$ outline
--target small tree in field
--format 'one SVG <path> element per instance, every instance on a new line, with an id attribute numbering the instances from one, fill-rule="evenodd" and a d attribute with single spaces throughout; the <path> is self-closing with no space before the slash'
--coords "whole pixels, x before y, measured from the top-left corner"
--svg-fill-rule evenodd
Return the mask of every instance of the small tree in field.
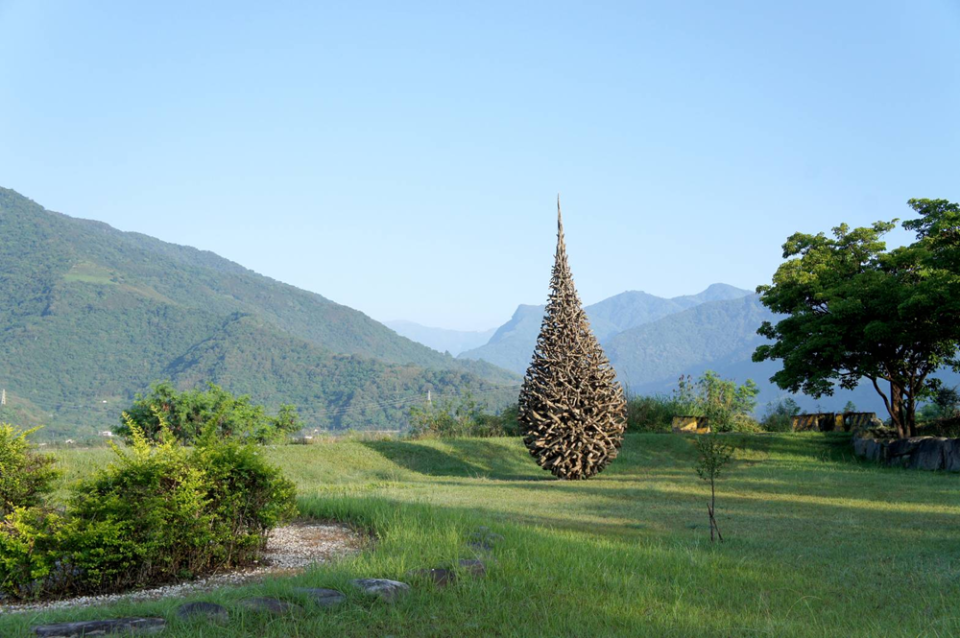
<path id="1" fill-rule="evenodd" d="M 697 461 L 695 469 L 699 478 L 709 483 L 711 491 L 710 500 L 708 504 L 708 512 L 710 527 L 711 541 L 718 539 L 722 542 L 723 538 L 720 532 L 715 516 L 715 482 L 724 468 L 730 461 L 735 450 L 733 446 L 722 442 L 716 434 L 697 436 L 694 443 L 697 451 Z"/>

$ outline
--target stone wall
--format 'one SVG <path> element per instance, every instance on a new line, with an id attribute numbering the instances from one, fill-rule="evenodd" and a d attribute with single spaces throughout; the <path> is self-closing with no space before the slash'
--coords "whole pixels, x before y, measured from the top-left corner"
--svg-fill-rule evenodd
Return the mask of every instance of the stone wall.
<path id="1" fill-rule="evenodd" d="M 899 466 L 913 469 L 938 470 L 953 472 L 960 472 L 960 439 L 952 439 L 933 437 L 915 437 L 903 439 L 878 439 L 854 436 L 853 441 L 854 452 L 859 457 L 891 466 Z"/>

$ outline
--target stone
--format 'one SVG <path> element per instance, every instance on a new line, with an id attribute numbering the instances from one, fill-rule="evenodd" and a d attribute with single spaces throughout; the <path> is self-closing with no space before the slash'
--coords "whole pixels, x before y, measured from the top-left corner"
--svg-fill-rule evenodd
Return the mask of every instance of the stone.
<path id="1" fill-rule="evenodd" d="M 336 606 L 346 601 L 346 596 L 341 592 L 337 590 L 325 588 L 295 588 L 293 591 L 311 599 L 317 606 L 325 608 Z"/>
<path id="2" fill-rule="evenodd" d="M 864 438 L 858 437 L 854 437 L 853 442 L 854 454 L 861 458 L 866 458 L 867 454 L 867 446 L 868 440 Z"/>
<path id="3" fill-rule="evenodd" d="M 922 439 L 913 436 L 913 438 L 899 439 L 890 442 L 887 447 L 887 457 L 890 465 L 897 466 L 910 466 L 911 462 L 911 457 Z"/>
<path id="4" fill-rule="evenodd" d="M 491 552 L 493 549 L 493 545 L 483 541 L 475 541 L 467 544 L 467 546 L 477 551 L 482 552 Z"/>
<path id="5" fill-rule="evenodd" d="M 489 528 L 482 526 L 472 533 L 471 537 L 474 541 L 483 542 L 491 545 L 505 539 L 502 535 L 496 533 L 490 532 Z"/>
<path id="6" fill-rule="evenodd" d="M 932 471 L 939 470 L 944 466 L 943 457 L 943 449 L 947 440 L 939 438 L 929 438 L 919 442 L 911 456 L 910 468 Z"/>
<path id="7" fill-rule="evenodd" d="M 410 570 L 406 574 L 407 577 L 412 579 L 429 580 L 438 586 L 445 586 L 454 584 L 457 579 L 457 574 L 452 570 L 444 568 L 427 568 L 423 569 Z"/>
<path id="8" fill-rule="evenodd" d="M 960 472 L 960 439 L 952 439 L 947 442 L 944 449 L 944 470 L 950 472 Z"/>
<path id="9" fill-rule="evenodd" d="M 218 604 L 200 601 L 182 604 L 176 609 L 176 616 L 181 619 L 186 620 L 202 619 L 210 621 L 221 622 L 227 622 L 229 619 L 229 613 L 226 608 Z"/>
<path id="10" fill-rule="evenodd" d="M 33 627 L 34 635 L 46 638 L 71 638 L 85 636 L 95 636 L 124 633 L 141 634 L 153 634 L 161 632 L 166 626 L 166 621 L 161 618 L 119 618 L 121 619 L 99 620 L 61 623 Z"/>
<path id="11" fill-rule="evenodd" d="M 410 590 L 410 586 L 403 582 L 386 579 L 364 578 L 351 581 L 352 584 L 360 589 L 365 593 L 371 595 L 376 596 L 382 600 L 390 603 L 394 602 Z"/>
<path id="12" fill-rule="evenodd" d="M 254 597 L 242 600 L 241 604 L 251 610 L 279 615 L 296 612 L 303 609 L 298 605 L 277 599 L 268 597 Z"/>
<path id="13" fill-rule="evenodd" d="M 466 573 L 477 578 L 483 578 L 486 574 L 486 566 L 484 562 L 478 559 L 461 559 L 458 563 L 459 567 Z"/>

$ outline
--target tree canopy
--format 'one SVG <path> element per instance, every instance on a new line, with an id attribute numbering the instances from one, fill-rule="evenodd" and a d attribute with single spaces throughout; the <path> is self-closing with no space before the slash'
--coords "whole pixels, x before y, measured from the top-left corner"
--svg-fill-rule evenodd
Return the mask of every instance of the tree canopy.
<path id="1" fill-rule="evenodd" d="M 785 317 L 776 323 L 765 321 L 758 332 L 773 342 L 756 348 L 753 361 L 782 360 L 783 368 L 770 379 L 781 388 L 818 397 L 832 394 L 837 386 L 851 390 L 863 379 L 869 380 L 881 397 L 901 437 L 914 434 L 918 401 L 931 395 L 941 383 L 932 374 L 944 365 L 959 369 L 960 323 L 956 319 L 960 304 L 960 205 L 945 200 L 913 199 L 907 203 L 921 217 L 904 222 L 902 227 L 916 233 L 916 242 L 888 251 L 883 237 L 897 226 L 898 219 L 853 229 L 844 223 L 834 228 L 831 235 L 795 233 L 783 246 L 784 262 L 774 274 L 772 284 L 758 287 L 762 304 Z"/>
<path id="2" fill-rule="evenodd" d="M 268 415 L 262 406 L 254 404 L 248 395 L 236 397 L 215 384 L 210 383 L 207 390 L 191 390 L 179 392 L 168 381 L 151 385 L 151 391 L 145 396 L 138 394 L 134 403 L 124 414 L 123 422 L 114 432 L 128 440 L 132 438 L 131 423 L 138 427 L 149 440 L 159 440 L 163 422 L 178 440 L 188 444 L 196 442 L 205 428 L 213 423 L 218 436 L 224 438 L 236 437 L 247 438 L 262 443 L 271 442 L 300 429 L 302 425 L 295 407 L 283 404 L 275 416 Z"/>

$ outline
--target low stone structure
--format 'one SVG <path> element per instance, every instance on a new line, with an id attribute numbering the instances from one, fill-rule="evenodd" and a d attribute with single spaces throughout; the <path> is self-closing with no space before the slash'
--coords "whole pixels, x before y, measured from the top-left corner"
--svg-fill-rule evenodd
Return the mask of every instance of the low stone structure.
<path id="1" fill-rule="evenodd" d="M 703 434 L 710 433 L 711 429 L 709 423 L 709 418 L 704 416 L 674 416 L 672 419 L 672 431 L 675 433 L 686 433 Z"/>
<path id="2" fill-rule="evenodd" d="M 826 412 L 824 413 L 816 413 L 802 414 L 792 417 L 792 430 L 796 432 L 813 431 L 824 432 L 843 431 L 847 432 L 860 430 L 882 424 L 874 412 L 848 412 L 840 413 Z"/>
<path id="3" fill-rule="evenodd" d="M 960 439 L 952 439 L 936 437 L 914 437 L 903 439 L 875 439 L 868 435 L 853 437 L 854 453 L 859 457 L 890 466 L 897 466 L 915 469 L 960 472 Z"/>

